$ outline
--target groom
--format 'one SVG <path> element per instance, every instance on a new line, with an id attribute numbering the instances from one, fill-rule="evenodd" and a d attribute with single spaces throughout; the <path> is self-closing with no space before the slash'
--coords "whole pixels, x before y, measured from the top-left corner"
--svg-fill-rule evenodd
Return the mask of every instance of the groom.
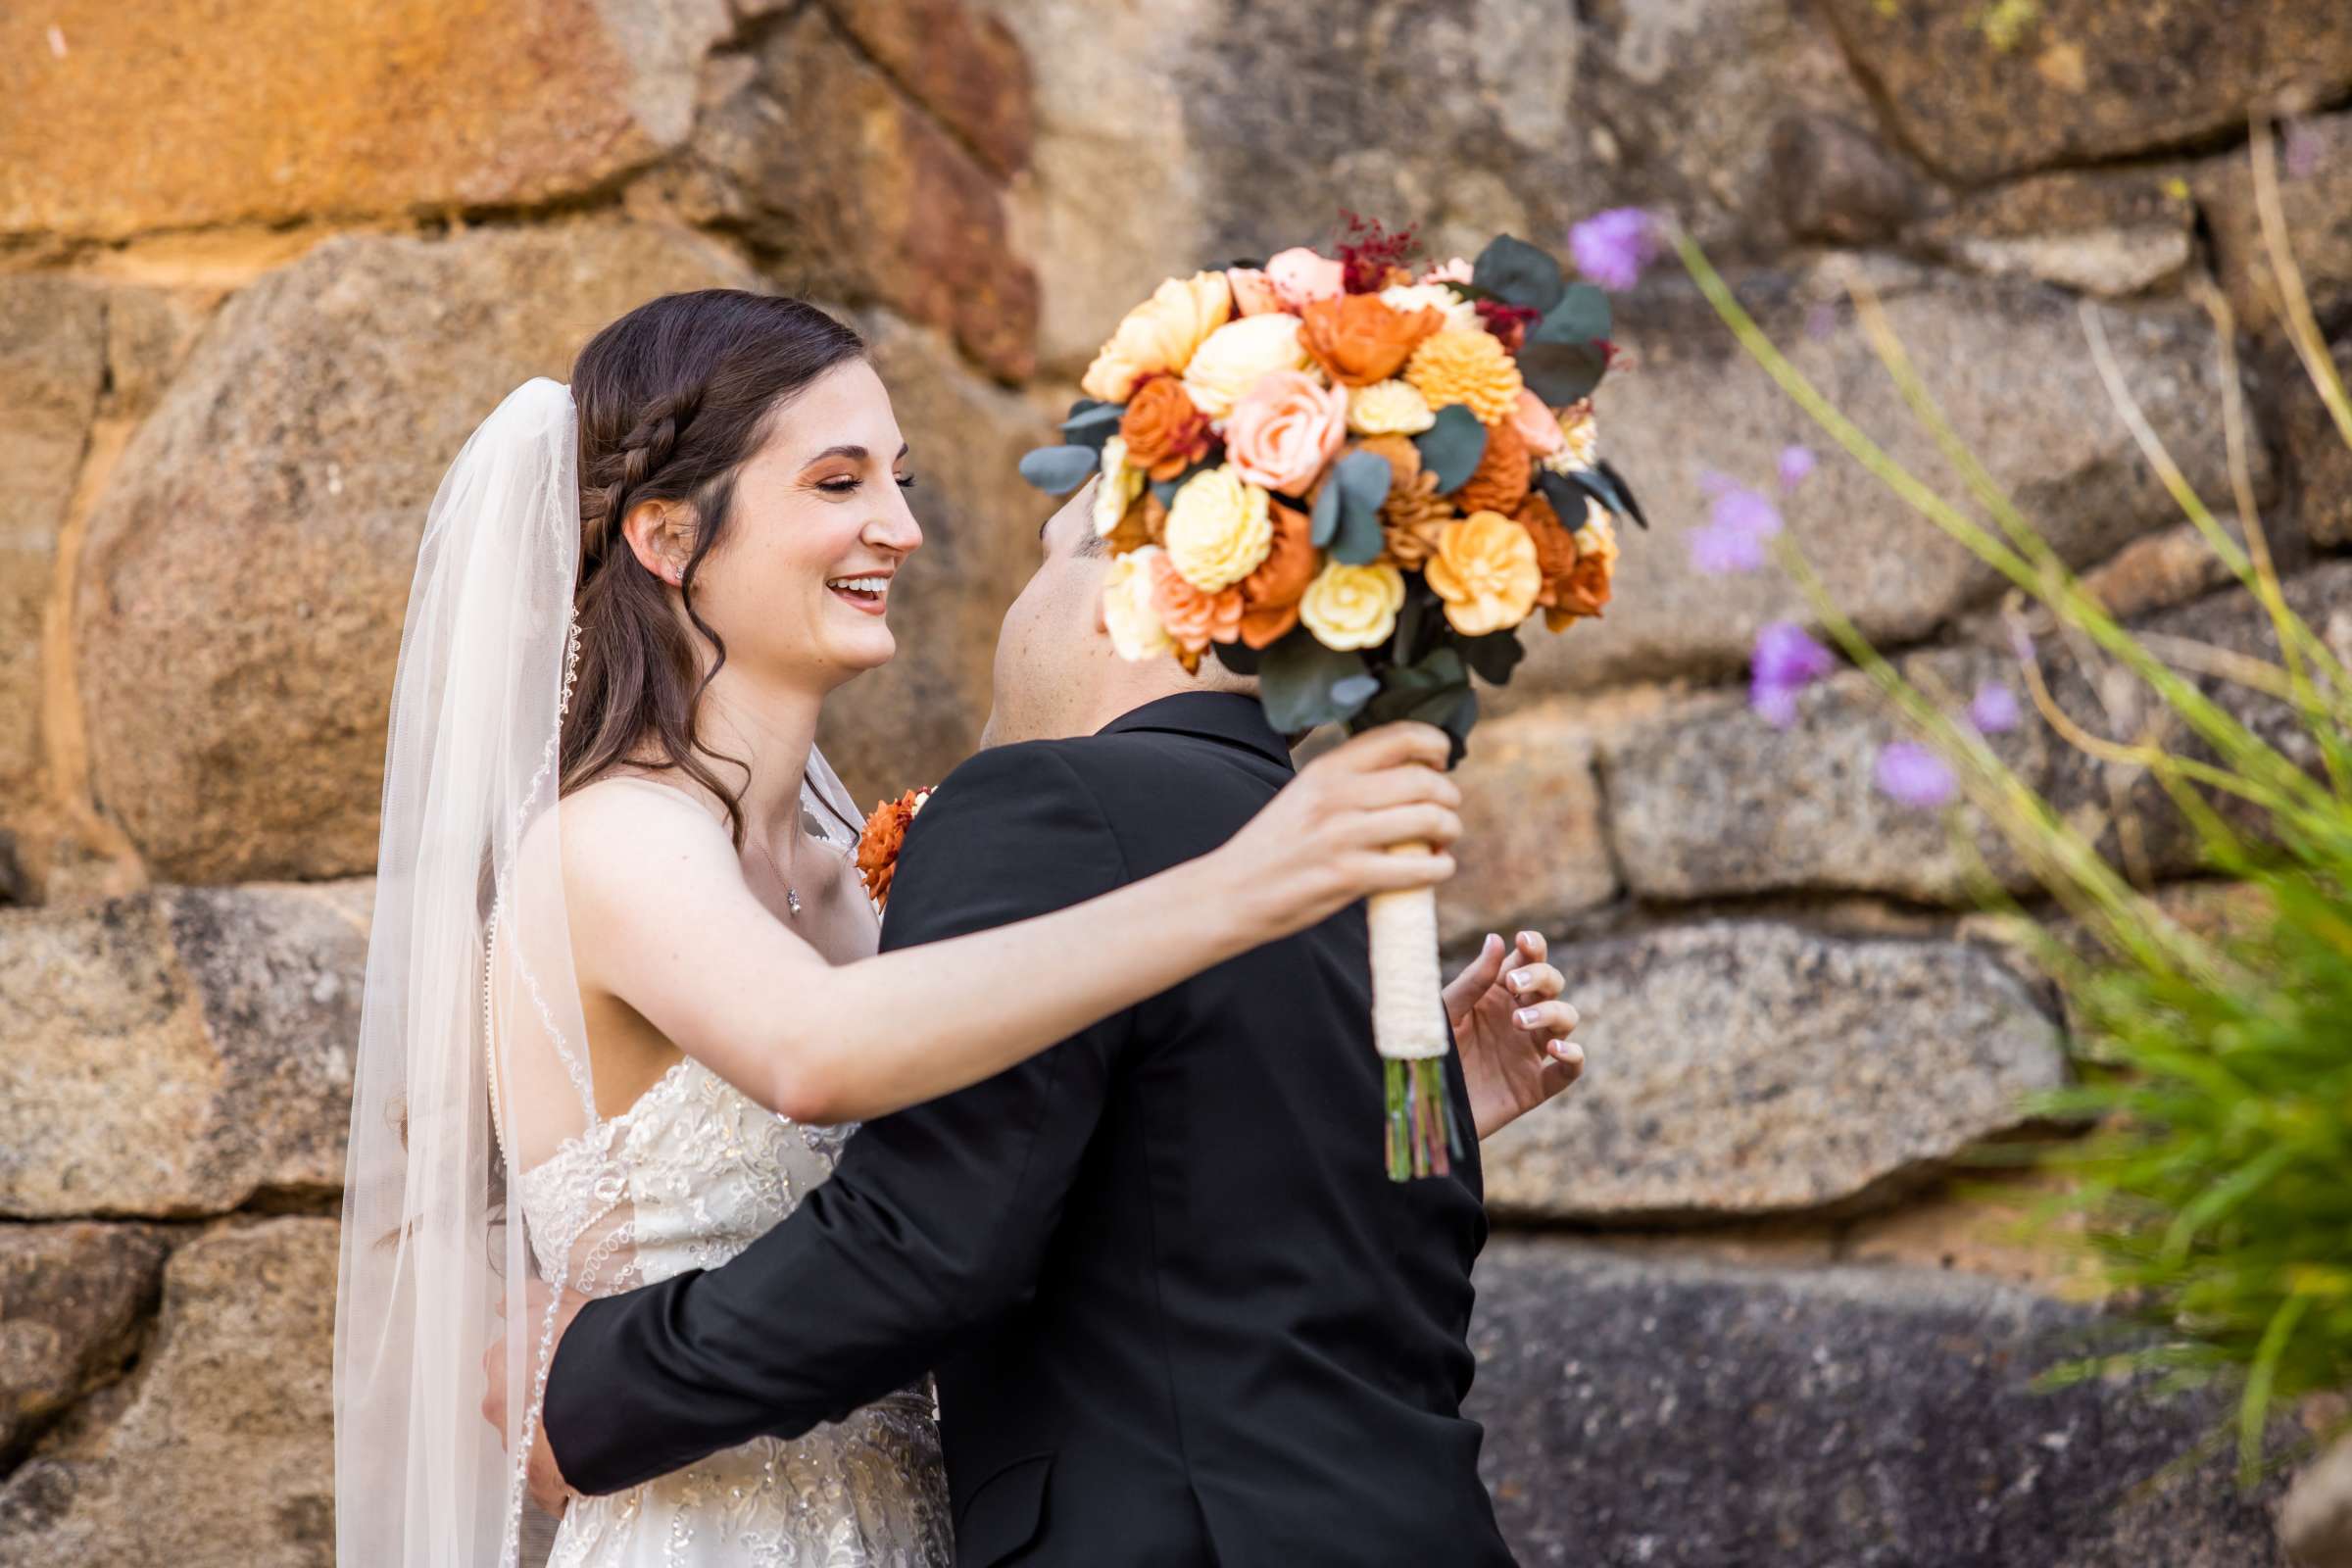
<path id="1" fill-rule="evenodd" d="M 1494 1568 L 1511 1562 L 1476 1469 L 1482 1431 L 1458 1412 L 1472 1376 L 1470 1268 L 1487 1233 L 1462 1069 L 1446 1062 L 1464 1153 L 1452 1177 L 1393 1185 L 1383 1173 L 1383 1073 L 1370 1040 L 1365 925 L 1361 906 L 1180 984 L 969 1090 L 865 1125 L 825 1186 L 733 1262 L 582 1306 L 560 1341 L 545 1396 L 545 1437 L 566 1483 L 595 1494 L 630 1487 L 760 1435 L 792 1437 L 936 1371 L 959 1565 L 1389 1564 Z M 1042 530 L 1046 561 L 1007 615 L 997 656 L 992 746 L 950 775 L 906 838 L 882 943 L 900 949 L 999 925 L 1074 904 L 1217 847 L 1292 776 L 1289 752 L 1239 680 L 1116 659 L 1099 619 L 1104 563 L 1083 492 Z M 1520 1097 L 1531 1104 L 1575 1076 L 1559 1062 Z M 1574 1015 L 1550 1004 L 1553 1034 Z"/>

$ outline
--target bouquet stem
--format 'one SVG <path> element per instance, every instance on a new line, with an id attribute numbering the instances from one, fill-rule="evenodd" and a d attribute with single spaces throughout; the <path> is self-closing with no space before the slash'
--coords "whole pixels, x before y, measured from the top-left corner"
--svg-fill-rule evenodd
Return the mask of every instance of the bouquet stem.
<path id="1" fill-rule="evenodd" d="M 1375 1046 L 1384 1060 L 1387 1103 L 1386 1165 L 1392 1181 L 1447 1174 L 1456 1136 L 1444 1060 L 1451 1047 L 1441 994 L 1435 892 L 1425 889 L 1373 895 L 1367 905 Z"/>

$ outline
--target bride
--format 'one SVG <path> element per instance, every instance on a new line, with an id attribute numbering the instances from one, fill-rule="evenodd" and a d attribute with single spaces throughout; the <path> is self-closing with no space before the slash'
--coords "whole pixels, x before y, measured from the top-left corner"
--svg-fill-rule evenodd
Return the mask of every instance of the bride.
<path id="1" fill-rule="evenodd" d="M 1072 908 L 994 931 L 877 956 L 877 924 L 848 858 L 860 819 L 812 741 L 828 694 L 893 656 L 890 584 L 922 537 L 901 490 L 915 483 L 887 394 L 851 330 L 794 300 L 710 290 L 656 300 L 604 328 L 580 353 L 568 387 L 541 378 L 514 391 L 467 441 L 431 505 L 406 619 L 390 726 L 377 890 L 355 1095 L 335 1347 L 338 1561 L 358 1565 L 777 1563 L 945 1568 L 953 1552 L 928 1398 L 910 1392 L 790 1444 L 763 1440 L 620 1496 L 576 1500 L 559 1524 L 528 1504 L 524 1486 L 553 1317 L 503 1329 L 510 1281 L 601 1296 L 727 1259 L 823 1181 L 853 1124 L 974 1083 L 1200 970 L 1319 921 L 1369 892 L 1443 880 L 1457 823 L 1437 731 L 1361 738 L 1309 766 L 1220 851 Z M 476 1411 L 484 1354 L 503 1342 L 504 1408 L 521 1413 L 511 1458 Z"/>

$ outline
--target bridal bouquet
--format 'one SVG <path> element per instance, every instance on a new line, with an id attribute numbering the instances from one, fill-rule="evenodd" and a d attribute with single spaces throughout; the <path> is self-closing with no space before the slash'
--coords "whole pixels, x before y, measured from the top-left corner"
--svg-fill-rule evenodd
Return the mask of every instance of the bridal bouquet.
<path id="1" fill-rule="evenodd" d="M 1540 611 L 1551 630 L 1602 613 L 1618 553 L 1613 517 L 1643 520 L 1625 481 L 1599 457 L 1590 395 L 1612 363 L 1608 298 L 1531 244 L 1499 236 L 1477 257 L 1415 270 L 1413 237 L 1351 218 L 1332 256 L 1305 247 L 1167 281 L 1124 318 L 1088 369 L 1057 445 L 1030 453 L 1021 470 L 1038 487 L 1062 495 L 1099 476 L 1093 522 L 1113 550 L 1104 619 L 1123 658 L 1174 657 L 1192 670 L 1205 654 L 1259 682 L 1268 719 L 1279 732 L 1421 719 L 1450 732 L 1457 760 L 1479 710 L 1470 676 L 1502 685 L 1523 655 L 1518 632 Z M 1434 896 L 1426 891 L 1374 898 L 1369 908 L 1376 1046 L 1388 1063 L 1388 1168 L 1395 1179 L 1446 1171 L 1449 1142 Z"/>

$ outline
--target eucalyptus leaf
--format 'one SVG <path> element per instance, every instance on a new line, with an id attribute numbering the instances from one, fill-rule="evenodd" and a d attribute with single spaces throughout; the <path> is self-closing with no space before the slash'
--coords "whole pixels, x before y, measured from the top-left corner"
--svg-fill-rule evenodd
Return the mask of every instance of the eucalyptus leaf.
<path id="1" fill-rule="evenodd" d="M 1607 338 L 1611 330 L 1611 312 L 1607 294 L 1592 284 L 1579 281 L 1568 286 L 1560 299 L 1529 332 L 1528 341 L 1582 343 Z"/>
<path id="2" fill-rule="evenodd" d="M 1470 669 L 1491 684 L 1499 687 L 1507 684 L 1514 669 L 1524 658 L 1526 651 L 1515 628 L 1461 640 L 1459 646 L 1463 660 Z"/>
<path id="3" fill-rule="evenodd" d="M 1366 670 L 1335 682 L 1331 689 L 1331 697 L 1336 707 L 1343 708 L 1350 714 L 1359 710 L 1377 694 L 1380 688 L 1379 678 Z"/>
<path id="4" fill-rule="evenodd" d="M 1335 560 L 1349 565 L 1367 565 L 1378 558 L 1387 543 L 1379 513 L 1389 491 L 1392 469 L 1387 459 L 1375 453 L 1355 452 L 1342 459 L 1323 488 L 1321 499 L 1339 497 L 1339 516 L 1332 537 L 1319 543 L 1327 544 Z"/>
<path id="5" fill-rule="evenodd" d="M 1590 394 L 1600 381 L 1606 369 L 1606 352 L 1595 342 L 1538 341 L 1531 338 L 1520 349 L 1516 359 L 1525 385 L 1549 407 L 1562 407 Z"/>
<path id="6" fill-rule="evenodd" d="M 1474 263 L 1472 282 L 1507 302 L 1545 315 L 1558 303 L 1566 286 L 1559 264 L 1544 251 L 1509 235 L 1500 235 L 1491 242 Z"/>
<path id="7" fill-rule="evenodd" d="M 1619 471 L 1607 462 L 1603 461 L 1596 464 L 1596 470 L 1614 486 L 1622 502 L 1623 510 L 1637 525 L 1645 530 L 1650 526 L 1630 486 Z"/>
<path id="8" fill-rule="evenodd" d="M 1316 496 L 1310 517 L 1310 541 L 1317 549 L 1328 548 L 1340 529 L 1344 497 L 1338 484 L 1325 484 Z"/>
<path id="9" fill-rule="evenodd" d="M 1076 490 L 1099 471 L 1101 460 L 1095 448 L 1079 445 L 1063 445 L 1033 449 L 1021 459 L 1018 467 L 1022 477 L 1037 488 L 1055 495 L 1065 495 Z"/>
<path id="10" fill-rule="evenodd" d="M 1111 435 L 1116 434 L 1125 411 L 1123 406 L 1083 398 L 1073 406 L 1070 416 L 1062 422 L 1061 431 L 1067 443 L 1089 447 L 1099 453 Z"/>
<path id="11" fill-rule="evenodd" d="M 1598 499 L 1592 492 L 1569 475 L 1539 467 L 1536 477 L 1538 487 L 1564 525 L 1572 531 L 1583 524 L 1588 499 Z"/>
<path id="12" fill-rule="evenodd" d="M 1210 650 L 1221 665 L 1234 674 L 1248 676 L 1259 674 L 1265 655 L 1264 651 L 1251 648 L 1248 644 L 1237 641 L 1230 643 L 1212 643 Z"/>
<path id="13" fill-rule="evenodd" d="M 1405 600 L 1398 612 L 1396 628 L 1392 646 L 1392 658 L 1396 665 L 1410 665 L 1418 656 L 1421 634 L 1429 610 L 1436 598 L 1418 573 L 1408 576 Z"/>
<path id="14" fill-rule="evenodd" d="M 1438 411 L 1433 428 L 1413 437 L 1425 466 L 1435 475 L 1439 494 L 1449 494 L 1460 487 L 1475 472 L 1484 453 L 1487 438 L 1485 427 L 1466 406 L 1450 405 Z"/>
<path id="15" fill-rule="evenodd" d="M 1341 722 L 1352 717 L 1373 695 L 1356 683 L 1367 677 L 1361 655 L 1328 649 L 1301 625 L 1265 653 L 1259 668 L 1260 692 L 1269 724 L 1281 733 L 1296 734 L 1325 723 Z"/>

